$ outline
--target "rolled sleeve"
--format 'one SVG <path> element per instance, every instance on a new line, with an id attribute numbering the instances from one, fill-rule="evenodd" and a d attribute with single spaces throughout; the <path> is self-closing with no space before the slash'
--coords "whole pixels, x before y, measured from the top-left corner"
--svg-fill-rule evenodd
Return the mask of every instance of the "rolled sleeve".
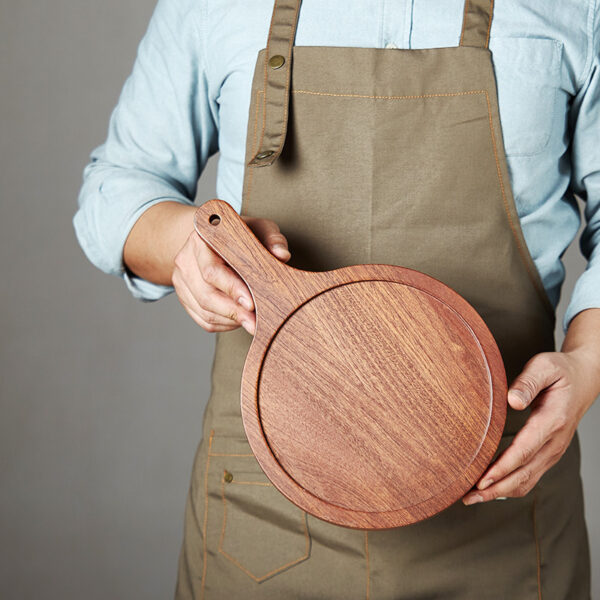
<path id="1" fill-rule="evenodd" d="M 563 320 L 563 329 L 565 334 L 572 319 L 581 311 L 590 308 L 600 308 L 600 35 L 598 35 L 598 17 L 596 13 L 595 33 L 592 38 L 588 76 L 573 102 L 572 111 L 573 134 L 571 151 L 572 155 L 572 189 L 584 202 L 585 225 L 579 241 L 581 252 L 588 262 L 585 271 L 577 280 Z"/>
<path id="2" fill-rule="evenodd" d="M 133 225 L 148 208 L 162 201 L 174 201 L 193 205 L 198 179 L 210 156 L 218 150 L 218 113 L 216 101 L 210 97 L 204 58 L 203 4 L 190 0 L 159 0 L 138 50 L 133 68 L 123 87 L 118 102 L 111 115 L 106 141 L 91 152 L 90 161 L 83 171 L 83 181 L 78 198 L 78 209 L 73 220 L 76 236 L 88 259 L 104 272 L 121 277 L 135 298 L 149 301 L 156 300 L 171 292 L 174 288 L 147 281 L 126 270 L 123 260 L 123 247 Z"/>

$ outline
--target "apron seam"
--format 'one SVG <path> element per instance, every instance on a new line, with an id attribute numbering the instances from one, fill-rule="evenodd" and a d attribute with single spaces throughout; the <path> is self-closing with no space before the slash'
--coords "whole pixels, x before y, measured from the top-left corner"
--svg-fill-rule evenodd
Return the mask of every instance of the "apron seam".
<path id="1" fill-rule="evenodd" d="M 264 68 L 263 87 L 264 99 L 263 120 L 259 145 L 259 148 L 262 144 L 264 139 L 264 133 L 266 125 L 266 97 L 268 77 L 268 62 L 271 39 L 274 22 L 277 11 L 278 0 L 275 0 L 274 4 L 273 13 L 268 33 L 267 40 L 266 50 L 264 58 Z"/>
<path id="2" fill-rule="evenodd" d="M 533 262 L 527 249 L 524 248 L 513 219 L 511 213 L 504 183 L 501 166 L 499 161 L 496 137 L 494 131 L 493 121 L 489 91 L 485 90 L 485 94 L 487 103 L 490 132 L 493 150 L 503 203 L 508 222 L 525 268 L 534 287 L 540 298 L 544 307 L 553 319 L 554 314 L 544 288 L 540 289 L 540 284 L 538 280 L 539 273 L 533 271 L 530 261 Z"/>
<path id="3" fill-rule="evenodd" d="M 464 8 L 463 13 L 463 21 L 460 39 L 459 42 L 459 46 L 463 45 L 464 36 L 467 23 L 468 15 L 469 4 L 469 0 L 465 0 Z"/>
<path id="4" fill-rule="evenodd" d="M 208 456 L 215 457 L 254 457 L 254 454 L 248 454 L 228 453 L 212 453 Z"/>
<path id="5" fill-rule="evenodd" d="M 203 568 L 201 590 L 201 599 L 204 598 L 205 587 L 207 567 L 207 532 L 208 510 L 208 477 L 210 461 L 211 456 L 210 452 L 214 435 L 214 430 L 211 430 L 209 438 L 207 458 L 205 467 L 204 482 L 204 510 L 203 533 Z"/>
<path id="6" fill-rule="evenodd" d="M 418 95 L 406 95 L 392 96 L 378 95 L 358 94 L 344 93 L 322 92 L 310 90 L 303 90 L 292 90 L 292 93 L 296 94 L 319 95 L 324 96 L 347 97 L 359 98 L 384 99 L 396 100 L 413 99 L 444 97 L 453 97 L 467 95 L 487 94 L 487 90 L 472 90 L 461 92 L 438 93 Z"/>
<path id="7" fill-rule="evenodd" d="M 490 17 L 488 20 L 488 27 L 485 47 L 487 48 L 489 47 L 489 43 L 493 18 L 492 18 L 494 7 L 494 0 L 490 0 Z"/>
<path id="8" fill-rule="evenodd" d="M 369 600 L 370 596 L 370 561 L 368 541 L 368 530 L 365 530 L 365 548 L 366 570 L 366 600 Z"/>
<path id="9" fill-rule="evenodd" d="M 264 137 L 266 126 L 266 98 L 268 86 L 268 59 L 273 27 L 275 18 L 271 19 L 264 61 L 264 70 L 263 89 L 265 96 L 264 102 L 265 110 L 263 110 L 263 121 L 260 139 L 258 147 L 262 147 L 264 143 Z M 301 3 L 297 1 L 294 15 L 294 19 L 289 27 L 290 30 L 288 38 L 288 54 L 286 66 L 286 84 L 283 92 L 284 100 L 289 97 L 289 90 L 291 79 L 290 59 L 293 47 L 292 38 L 294 37 L 297 27 L 297 17 Z M 288 108 L 289 101 L 284 101 L 284 109 L 282 120 L 282 127 L 277 146 L 280 151 L 281 143 L 286 129 Z M 273 18 L 277 14 L 277 8 L 278 0 L 275 0 Z"/>
<path id="10" fill-rule="evenodd" d="M 290 27 L 290 34 L 288 40 L 288 54 L 286 66 L 287 72 L 285 88 L 283 92 L 284 102 L 284 110 L 282 120 L 282 126 L 278 142 L 277 143 L 277 152 L 280 153 L 283 146 L 283 140 L 286 130 L 288 116 L 289 102 L 289 90 L 291 83 L 291 59 L 293 47 L 293 38 L 296 32 L 298 14 L 300 6 L 300 2 L 297 2 L 292 25 Z"/>
<path id="11" fill-rule="evenodd" d="M 265 92 L 263 90 L 257 89 L 255 99 L 256 111 L 255 109 L 254 127 L 254 131 L 252 143 L 252 154 L 253 156 L 258 148 L 256 144 L 257 134 L 258 117 L 259 101 L 259 96 Z M 249 199 L 252 183 L 254 169 L 250 169 L 248 175 L 248 179 L 245 196 L 242 200 L 242 209 L 245 201 Z M 263 119 L 265 114 L 264 95 L 263 96 Z"/>
<path id="12" fill-rule="evenodd" d="M 459 46 L 463 46 L 464 38 L 470 13 L 470 0 L 465 0 L 463 15 L 463 21 L 459 43 Z M 489 43 L 492 23 L 493 18 L 492 18 L 494 7 L 494 0 L 490 0 L 490 5 L 488 11 L 488 24 L 486 38 L 484 47 L 487 48 L 489 47 Z"/>
<path id="13" fill-rule="evenodd" d="M 227 503 L 225 495 L 225 480 L 223 476 L 221 479 L 221 494 L 223 505 L 223 516 L 220 540 L 219 543 L 218 552 L 229 560 L 257 583 L 260 583 L 282 571 L 303 561 L 309 557 L 310 547 L 310 541 L 307 522 L 307 513 L 303 510 L 304 518 L 304 533 L 306 541 L 306 545 L 305 554 L 259 577 L 256 576 L 223 549 L 223 545 L 227 520 Z M 258 485 L 274 487 L 272 484 L 260 482 L 231 482 L 240 485 Z"/>
<path id="14" fill-rule="evenodd" d="M 540 547 L 537 529 L 536 516 L 536 510 L 538 495 L 536 486 L 534 493 L 534 499 L 532 509 L 532 513 L 533 531 L 535 543 L 536 553 L 537 582 L 538 593 L 537 596 L 538 600 L 542 600 L 541 573 L 541 564 Z"/>

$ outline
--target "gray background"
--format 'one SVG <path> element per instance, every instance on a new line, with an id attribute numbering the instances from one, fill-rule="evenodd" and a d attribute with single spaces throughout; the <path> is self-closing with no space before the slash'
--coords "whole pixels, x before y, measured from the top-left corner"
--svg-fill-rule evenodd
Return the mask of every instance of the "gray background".
<path id="1" fill-rule="evenodd" d="M 208 392 L 213 340 L 189 319 L 173 295 L 157 303 L 145 304 L 131 298 L 119 279 L 101 274 L 88 263 L 77 244 L 71 224 L 83 168 L 93 147 L 104 141 L 109 119 L 154 6 L 154 0 L 18 0 L 0 0 L 0 170 L 1 221 L 0 226 L 0 262 L 3 283 L 0 298 L 1 361 L 0 366 L 0 597 L 10 599 L 162 599 L 172 597 L 182 526 L 184 505 L 193 455 L 201 434 L 202 415 Z M 587 513 L 595 572 L 600 572 L 600 518 L 595 508 L 600 498 L 600 477 L 594 463 L 600 455 L 600 409 L 595 405 L 580 424 Z M 566 256 L 568 276 L 559 317 L 576 277 L 585 266 L 575 243 Z M 215 158 L 201 177 L 199 198 L 214 197 Z M 594 581 L 596 596 L 600 596 L 600 581 Z"/>

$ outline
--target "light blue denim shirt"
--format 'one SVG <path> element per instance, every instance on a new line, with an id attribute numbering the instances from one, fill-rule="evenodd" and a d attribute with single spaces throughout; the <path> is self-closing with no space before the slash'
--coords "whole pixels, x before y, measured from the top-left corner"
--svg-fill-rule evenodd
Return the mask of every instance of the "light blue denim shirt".
<path id="1" fill-rule="evenodd" d="M 241 203 L 246 132 L 252 77 L 257 53 L 266 43 L 274 0 L 159 0 L 145 36 L 140 43 L 136 62 L 112 114 L 106 142 L 93 150 L 86 168 L 74 222 L 77 237 L 88 258 L 103 271 L 122 276 L 135 298 L 154 301 L 173 291 L 172 287 L 157 285 L 125 272 L 121 254 L 127 235 L 144 210 L 163 200 L 192 204 L 198 180 L 209 157 L 219 151 L 216 195 L 240 211 Z M 595 0 L 496 0 L 490 43 L 497 80 L 502 128 L 513 190 L 526 241 L 552 303 L 558 303 L 565 270 L 560 257 L 576 235 L 581 219 L 574 194 L 585 201 L 585 228 L 580 239 L 581 250 L 589 266 L 578 280 L 563 322 L 564 330 L 580 310 L 600 306 L 600 22 Z M 461 30 L 464 0 L 303 0 L 295 45 L 339 46 L 409 48 L 457 46 Z"/>

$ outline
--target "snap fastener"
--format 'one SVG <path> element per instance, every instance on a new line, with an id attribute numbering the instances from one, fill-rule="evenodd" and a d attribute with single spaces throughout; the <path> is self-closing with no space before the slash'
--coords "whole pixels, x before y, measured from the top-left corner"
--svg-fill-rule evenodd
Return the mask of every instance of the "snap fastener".
<path id="1" fill-rule="evenodd" d="M 228 483 L 231 483 L 233 480 L 233 475 L 231 472 L 227 471 L 225 471 L 224 474 L 224 481 Z"/>
<path id="2" fill-rule="evenodd" d="M 273 69 L 277 69 L 281 67 L 282 67 L 285 62 L 284 56 L 280 55 L 275 55 L 270 58 L 268 62 L 269 66 Z"/>
<path id="3" fill-rule="evenodd" d="M 263 159 L 269 157 L 275 153 L 272 151 L 263 151 L 265 152 L 261 152 L 256 155 L 256 159 Z"/>

